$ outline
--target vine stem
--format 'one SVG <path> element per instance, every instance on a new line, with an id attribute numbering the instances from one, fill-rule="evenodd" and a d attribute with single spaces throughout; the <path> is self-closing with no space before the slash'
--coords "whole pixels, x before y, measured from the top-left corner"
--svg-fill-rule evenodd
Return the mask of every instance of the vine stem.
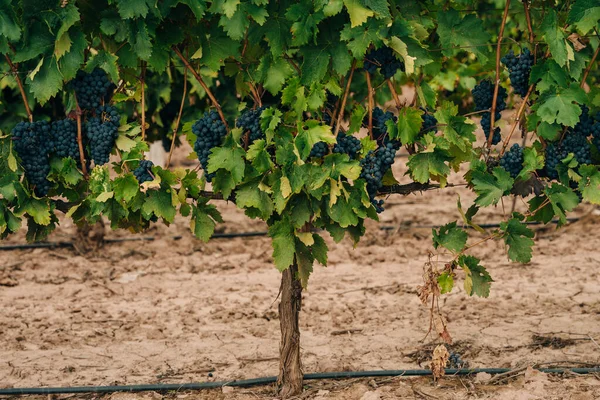
<path id="1" fill-rule="evenodd" d="M 497 101 L 499 89 L 500 77 L 500 71 L 501 49 L 503 36 L 507 18 L 510 4 L 510 0 L 506 0 L 506 2 L 501 25 L 500 30 L 498 37 L 496 53 L 496 71 L 494 92 L 493 96 L 492 105 L 490 112 L 491 113 L 490 124 L 490 131 L 487 142 L 488 152 L 488 156 L 491 149 L 494 134 L 495 116 L 496 109 L 497 105 Z"/>
<path id="2" fill-rule="evenodd" d="M 219 115 L 227 130 L 229 132 L 229 127 L 226 120 L 220 105 L 215 97 L 202 78 L 191 65 L 188 61 L 179 50 L 175 47 L 173 47 L 173 50 L 176 54 L 182 61 L 186 67 L 192 73 L 195 78 L 200 84 L 207 94 L 213 105 L 216 108 Z"/>
<path id="3" fill-rule="evenodd" d="M 535 35 L 532 26 L 532 22 L 530 14 L 529 6 L 527 3 L 528 0 L 524 0 L 523 3 L 524 11 L 526 19 L 529 32 L 529 40 L 531 44 L 534 44 L 535 40 Z"/>
<path id="4" fill-rule="evenodd" d="M 399 96 L 391 80 L 392 79 L 387 79 L 387 84 L 393 97 L 395 102 L 398 109 L 402 108 L 402 104 L 401 104 Z"/>
<path id="5" fill-rule="evenodd" d="M 370 74 L 368 71 L 365 71 L 366 79 L 368 90 L 368 130 L 370 139 L 373 140 L 373 110 L 374 106 L 373 91 Z"/>
<path id="6" fill-rule="evenodd" d="M 534 89 L 535 84 L 531 84 L 526 95 L 523 100 L 517 112 L 515 119 L 508 136 L 504 140 L 502 148 L 498 156 L 502 156 L 506 150 L 509 144 L 509 142 L 517 127 L 521 119 L 521 117 L 526 107 L 528 100 Z"/>
<path id="7" fill-rule="evenodd" d="M 81 119 L 82 115 L 82 111 L 78 103 L 76 94 L 74 94 L 75 101 L 76 105 L 76 111 L 77 133 L 77 138 L 78 146 L 80 154 L 80 160 L 83 174 L 85 179 L 88 179 L 88 174 L 85 157 L 82 134 L 82 123 Z"/>
<path id="8" fill-rule="evenodd" d="M 591 69 L 595 62 L 597 58 L 600 51 L 600 42 L 598 46 L 596 49 L 592 58 L 585 71 L 584 72 L 580 86 L 582 88 L 585 86 L 586 80 L 591 70 Z"/>
<path id="9" fill-rule="evenodd" d="M 142 140 L 145 140 L 146 134 L 145 111 L 145 79 L 146 65 L 143 60 L 141 63 L 141 79 L 140 77 L 141 85 L 141 125 Z"/>
<path id="10" fill-rule="evenodd" d="M 16 66 L 12 62 L 8 54 L 5 54 L 5 57 L 13 73 L 21 94 L 22 99 L 28 116 L 29 122 L 32 123 L 33 121 L 33 116 L 27 100 L 26 94 L 21 80 L 18 75 L 18 71 Z"/>
<path id="11" fill-rule="evenodd" d="M 349 93 L 352 80 L 356 64 L 356 58 L 352 64 L 350 74 L 346 86 L 345 90 L 344 95 L 337 118 L 336 127 L 335 126 L 334 136 L 337 137 L 343 117 L 344 111 Z"/>
<path id="12" fill-rule="evenodd" d="M 475 115 L 482 114 L 486 112 L 490 112 L 490 109 L 483 109 L 485 110 L 476 111 L 468 113 L 461 115 L 463 117 L 467 117 Z"/>
<path id="13" fill-rule="evenodd" d="M 175 145 L 175 142 L 180 122 L 184 106 L 186 96 L 187 92 L 187 68 L 184 71 L 184 79 L 183 92 L 178 115 L 173 130 L 173 137 L 171 141 L 171 145 L 165 168 L 168 169 L 170 165 L 171 160 Z"/>

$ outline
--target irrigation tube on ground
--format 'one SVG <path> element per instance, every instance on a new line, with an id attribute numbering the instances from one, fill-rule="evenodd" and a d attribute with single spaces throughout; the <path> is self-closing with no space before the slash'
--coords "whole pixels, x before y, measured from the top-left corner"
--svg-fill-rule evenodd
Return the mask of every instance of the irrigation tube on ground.
<path id="1" fill-rule="evenodd" d="M 61 394 L 96 393 L 133 392 L 154 391 L 159 392 L 212 389 L 228 386 L 235 387 L 247 387 L 273 384 L 278 379 L 274 376 L 244 380 L 180 384 L 154 384 L 140 385 L 106 386 L 60 387 L 32 388 L 16 388 L 0 389 L 0 396 L 9 395 L 38 395 Z M 433 371 L 424 369 L 415 370 L 385 370 L 375 371 L 337 372 L 304 374 L 304 380 L 310 380 L 381 377 L 407 376 L 431 376 Z M 446 369 L 446 376 L 465 375 L 470 375 L 482 372 L 493 374 L 509 373 L 514 370 L 507 368 L 479 368 L 475 369 Z M 579 374 L 587 374 L 600 373 L 600 367 L 592 368 L 535 368 L 541 372 L 558 374 L 568 372 Z"/>
<path id="2" fill-rule="evenodd" d="M 19 250 L 42 248 L 74 247 L 72 242 L 41 242 L 39 243 L 19 244 L 0 246 L 0 251 Z M 213 234 L 211 238 L 218 239 L 244 237 L 258 237 L 267 236 L 268 231 L 252 231 L 248 232 L 217 233 Z M 439 229 L 441 225 L 410 225 L 383 225 L 378 228 L 383 231 L 393 231 L 399 229 Z M 155 241 L 156 237 L 133 237 L 129 238 L 121 238 L 105 239 L 105 243 L 116 243 L 134 241 Z M 495 228 L 500 227 L 500 223 L 492 223 L 488 224 L 481 224 L 480 227 L 485 229 L 490 228 Z M 525 222 L 526 225 L 542 225 L 542 222 Z M 169 237 L 174 240 L 179 240 L 184 237 L 180 235 Z M 579 218 L 568 218 L 567 221 L 571 223 L 579 220 Z M 555 224 L 559 221 L 551 221 L 549 223 Z M 470 225 L 464 228 L 472 228 Z"/>

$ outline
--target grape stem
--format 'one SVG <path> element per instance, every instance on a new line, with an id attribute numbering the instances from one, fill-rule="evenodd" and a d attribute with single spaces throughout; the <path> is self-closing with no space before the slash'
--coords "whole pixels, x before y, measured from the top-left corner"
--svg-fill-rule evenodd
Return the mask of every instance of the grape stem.
<path id="1" fill-rule="evenodd" d="M 373 110 L 374 106 L 373 91 L 370 74 L 368 71 L 365 71 L 366 79 L 368 90 L 368 130 L 370 139 L 373 140 Z"/>
<path id="2" fill-rule="evenodd" d="M 595 62 L 597 58 L 600 51 L 600 44 L 596 49 L 592 58 L 585 71 L 584 72 L 580 86 L 582 88 L 585 86 L 586 80 L 591 70 L 591 69 Z M 597 30 L 595 29 L 596 34 L 600 37 Z"/>
<path id="3" fill-rule="evenodd" d="M 183 92 L 179 111 L 173 130 L 173 136 L 171 141 L 171 145 L 165 168 L 168 169 L 170 165 L 171 160 L 175 145 L 175 142 L 180 122 L 186 97 L 187 91 L 187 68 L 184 71 L 184 79 Z"/>
<path id="4" fill-rule="evenodd" d="M 338 135 L 343 117 L 344 111 L 349 93 L 352 80 L 356 64 L 356 58 L 352 64 L 349 77 L 346 86 L 344 94 L 337 118 L 336 127 L 335 126 L 334 137 Z"/>
<path id="5" fill-rule="evenodd" d="M 491 148 L 494 134 L 495 118 L 495 114 L 497 105 L 497 101 L 499 89 L 500 77 L 500 69 L 501 55 L 502 41 L 507 18 L 510 4 L 510 0 L 506 0 L 506 2 L 501 25 L 497 43 L 496 56 L 495 84 L 491 110 L 490 111 L 490 129 L 487 142 L 488 151 L 487 154 L 488 158 Z"/>
<path id="6" fill-rule="evenodd" d="M 387 79 L 387 84 L 394 99 L 397 108 L 400 109 L 403 107 L 398 94 L 391 80 L 392 79 Z"/>
<path id="7" fill-rule="evenodd" d="M 16 66 L 12 62 L 8 54 L 5 54 L 5 57 L 13 73 L 21 94 L 21 95 L 30 124 L 33 122 L 33 116 L 27 100 L 26 94 L 21 80 L 18 75 L 18 71 Z"/>
<path id="8" fill-rule="evenodd" d="M 229 132 L 229 127 L 226 120 L 220 105 L 210 89 L 206 84 L 202 78 L 183 55 L 180 50 L 173 46 L 173 50 L 176 54 L 182 61 L 186 67 L 192 73 L 195 78 L 206 92 L 214 107 L 216 108 L 219 115 L 228 132 Z"/>
<path id="9" fill-rule="evenodd" d="M 146 135 L 145 111 L 145 79 L 146 65 L 143 60 L 141 63 L 141 75 L 140 79 L 141 87 L 141 127 L 142 139 L 144 142 Z"/>
<path id="10" fill-rule="evenodd" d="M 77 96 L 74 92 L 74 95 L 76 107 L 76 111 L 77 133 L 77 139 L 80 157 L 81 166 L 84 178 L 87 180 L 88 174 L 85 157 L 82 134 L 82 120 L 81 122 L 82 111 L 78 103 Z"/>
<path id="11" fill-rule="evenodd" d="M 523 3 L 524 11 L 527 23 L 529 34 L 529 40 L 531 44 L 533 44 L 535 40 L 535 35 L 532 26 L 532 22 L 530 14 L 529 6 L 527 2 L 527 0 L 523 1 Z"/>
<path id="12" fill-rule="evenodd" d="M 509 144 L 510 140 L 516 129 L 521 119 L 521 117 L 527 104 L 529 98 L 535 87 L 535 84 L 531 84 L 526 95 L 523 100 L 518 110 L 516 115 L 515 120 L 508 135 L 504 141 L 502 148 L 499 154 L 500 158 L 504 154 Z"/>

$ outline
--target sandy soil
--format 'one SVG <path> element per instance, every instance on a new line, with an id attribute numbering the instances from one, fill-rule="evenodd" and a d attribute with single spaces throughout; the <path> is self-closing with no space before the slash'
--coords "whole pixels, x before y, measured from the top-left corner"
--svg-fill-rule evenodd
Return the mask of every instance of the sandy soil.
<path id="1" fill-rule="evenodd" d="M 277 302 L 280 274 L 272 267 L 270 241 L 267 237 L 218 239 L 202 245 L 189 234 L 188 222 L 180 218 L 172 226 L 153 226 L 147 234 L 156 241 L 110 244 L 94 254 L 81 255 L 70 249 L 43 249 L 0 252 L 0 387 L 19 387 L 163 383 L 242 379 L 277 374 L 279 331 Z M 330 239 L 329 267 L 316 267 L 304 295 L 301 319 L 304 372 L 418 368 L 427 368 L 436 336 L 428 335 L 429 312 L 415 294 L 431 247 L 430 229 L 422 225 L 442 224 L 458 219 L 457 196 L 467 207 L 474 197 L 461 187 L 388 199 L 381 223 L 369 222 L 367 235 L 355 250 L 348 240 L 336 246 Z M 521 367 L 536 363 L 583 366 L 600 364 L 600 219 L 587 204 L 574 213 L 582 219 L 557 232 L 553 226 L 537 229 L 533 262 L 523 265 L 508 262 L 503 245 L 489 242 L 475 249 L 495 279 L 489 299 L 469 298 L 460 285 L 440 301 L 455 343 L 450 347 L 473 367 Z M 306 399 L 559 399 L 588 400 L 600 398 L 599 376 L 555 376 L 526 371 L 517 377 L 491 386 L 486 377 L 433 380 L 406 378 L 307 383 Z M 243 399 L 274 398 L 273 388 L 170 394 L 169 398 Z M 234 205 L 219 204 L 226 222 L 218 227 L 221 232 L 263 231 L 265 226 L 244 216 Z M 479 223 L 499 222 L 511 204 L 482 211 Z M 76 230 L 65 220 L 50 240 L 69 240 Z M 137 394 L 115 394 L 106 398 L 118 400 L 162 397 L 155 393 Z M 2 244 L 25 242 L 23 233 Z M 127 232 L 108 232 L 109 238 L 128 237 Z M 474 232 L 470 240 L 475 243 L 482 236 Z M 378 227 L 394 225 L 396 229 L 382 230 Z M 396 176 L 404 173 L 399 165 Z M 458 174 L 451 181 L 461 182 Z"/>

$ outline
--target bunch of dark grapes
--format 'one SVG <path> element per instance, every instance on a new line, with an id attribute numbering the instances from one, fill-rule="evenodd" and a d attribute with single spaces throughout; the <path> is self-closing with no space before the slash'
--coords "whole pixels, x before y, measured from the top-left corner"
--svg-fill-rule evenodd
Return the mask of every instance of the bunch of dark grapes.
<path id="1" fill-rule="evenodd" d="M 214 175 L 207 172 L 208 160 L 211 149 L 222 144 L 223 137 L 226 135 L 226 128 L 216 111 L 212 110 L 209 112 L 205 112 L 204 117 L 195 122 L 192 127 L 192 131 L 197 137 L 196 141 L 194 145 L 194 149 L 197 154 L 202 167 L 204 169 L 206 178 L 208 182 L 211 182 Z"/>
<path id="2" fill-rule="evenodd" d="M 595 121 L 591 127 L 590 132 L 592 136 L 593 143 L 596 148 L 596 149 L 600 151 L 600 112 L 597 112 L 595 116 Z"/>
<path id="3" fill-rule="evenodd" d="M 112 85 L 108 78 L 106 72 L 98 68 L 96 68 L 89 74 L 82 70 L 78 71 L 75 79 L 70 84 L 76 95 L 79 107 L 83 109 L 94 109 L 100 106 L 103 98 L 108 92 Z"/>
<path id="4" fill-rule="evenodd" d="M 360 140 L 355 137 L 351 135 L 347 135 L 340 132 L 337 137 L 337 141 L 333 148 L 334 153 L 348 154 L 353 160 L 361 150 L 361 145 Z"/>
<path id="5" fill-rule="evenodd" d="M 65 158 L 69 157 L 75 160 L 80 167 L 80 155 L 77 137 L 77 124 L 75 120 L 70 119 L 65 119 L 59 120 L 51 123 L 52 153 L 53 154 L 60 158 Z"/>
<path id="6" fill-rule="evenodd" d="M 591 164 L 591 151 L 590 144 L 585 136 L 571 132 L 569 132 L 561 142 L 553 142 L 548 144 L 545 153 L 545 171 L 547 176 L 551 179 L 558 179 L 558 173 L 557 166 L 571 153 L 573 154 L 575 159 L 579 165 L 587 164 Z"/>
<path id="7" fill-rule="evenodd" d="M 524 158 L 523 157 L 523 148 L 517 144 L 513 144 L 509 151 L 505 153 L 502 157 L 499 162 L 500 166 L 510 173 L 512 178 L 516 178 L 522 170 Z"/>
<path id="8" fill-rule="evenodd" d="M 534 65 L 534 59 L 533 55 L 528 49 L 524 49 L 522 53 L 516 57 L 511 49 L 501 60 L 509 70 L 510 81 L 515 93 L 523 97 L 525 96 L 528 91 L 529 83 L 529 78 L 532 66 Z"/>
<path id="9" fill-rule="evenodd" d="M 587 137 L 592 133 L 593 127 L 595 122 L 593 117 L 589 114 L 589 109 L 586 105 L 582 105 L 581 110 L 582 112 L 579 118 L 579 122 L 575 126 L 573 129 L 573 133 Z"/>
<path id="10" fill-rule="evenodd" d="M 36 195 L 41 197 L 46 195 L 50 188 L 50 183 L 47 178 L 50 169 L 49 158 L 49 153 L 52 147 L 52 143 L 50 135 L 50 126 L 47 122 L 41 121 L 32 123 L 26 122 L 21 122 L 16 125 L 11 132 L 12 137 L 14 141 L 14 149 L 21 159 L 26 178 L 33 187 Z"/>
<path id="11" fill-rule="evenodd" d="M 437 130 L 437 126 L 438 122 L 436 118 L 432 114 L 428 113 L 424 113 L 422 116 L 422 127 L 420 132 L 421 136 L 429 132 L 436 132 Z"/>
<path id="12" fill-rule="evenodd" d="M 242 142 L 246 141 L 245 140 L 245 134 L 248 134 L 248 145 L 252 144 L 255 141 L 261 139 L 265 137 L 265 135 L 261 128 L 260 123 L 260 118 L 262 111 L 267 107 L 261 107 L 254 110 L 247 110 L 240 116 L 236 122 L 236 127 L 243 129 L 244 133 L 242 136 Z"/>
<path id="13" fill-rule="evenodd" d="M 468 362 L 462 360 L 459 354 L 452 352 L 449 357 L 449 367 L 452 368 L 459 369 L 464 368 L 468 368 Z"/>
<path id="14" fill-rule="evenodd" d="M 388 79 L 395 75 L 398 69 L 404 70 L 404 64 L 396 58 L 395 53 L 392 49 L 386 46 L 384 46 L 378 49 L 373 49 L 365 56 L 364 63 L 364 69 L 371 74 L 375 73 L 378 68 L 385 79 Z"/>
<path id="15" fill-rule="evenodd" d="M 309 155 L 309 158 L 322 158 L 329 154 L 329 146 L 324 142 L 317 142 L 313 147 Z"/>
<path id="16" fill-rule="evenodd" d="M 135 177 L 138 181 L 141 184 L 148 181 L 152 181 L 154 179 L 151 169 L 154 165 L 152 161 L 148 160 L 141 160 L 138 167 L 133 171 Z"/>
<path id="17" fill-rule="evenodd" d="M 376 140 L 379 146 L 392 142 L 396 148 L 400 148 L 400 143 L 397 141 L 391 141 L 388 136 L 386 122 L 391 119 L 395 123 L 397 122 L 397 118 L 392 112 L 388 111 L 383 111 L 381 108 L 377 107 L 373 109 L 372 117 L 373 127 L 373 139 Z M 368 114 L 363 120 L 363 125 L 368 127 Z"/>
<path id="18" fill-rule="evenodd" d="M 371 151 L 359 162 L 362 168 L 360 178 L 365 179 L 370 200 L 378 213 L 383 212 L 383 200 L 377 200 L 376 195 L 383 185 L 382 179 L 394 162 L 396 151 L 397 151 L 395 147 L 392 143 L 389 143 L 384 146 L 380 146 L 375 152 Z"/>
<path id="19" fill-rule="evenodd" d="M 112 152 L 115 142 L 118 137 L 119 118 L 119 114 L 115 107 L 108 106 L 101 106 L 96 109 L 96 115 L 88 120 L 86 126 L 86 133 L 89 144 L 91 158 L 96 165 L 103 165 L 109 162 L 111 152 Z"/>
<path id="20" fill-rule="evenodd" d="M 494 85 L 488 80 L 484 80 L 474 87 L 472 91 L 476 111 L 489 110 L 492 106 L 493 101 Z M 495 116 L 495 121 L 499 120 L 501 116 L 500 111 L 504 110 L 506 106 L 507 91 L 503 87 L 499 86 Z M 481 124 L 487 141 L 490 134 L 491 116 L 491 112 L 482 113 Z M 500 128 L 496 127 L 493 134 L 492 143 L 494 145 L 500 142 L 501 139 Z"/>

